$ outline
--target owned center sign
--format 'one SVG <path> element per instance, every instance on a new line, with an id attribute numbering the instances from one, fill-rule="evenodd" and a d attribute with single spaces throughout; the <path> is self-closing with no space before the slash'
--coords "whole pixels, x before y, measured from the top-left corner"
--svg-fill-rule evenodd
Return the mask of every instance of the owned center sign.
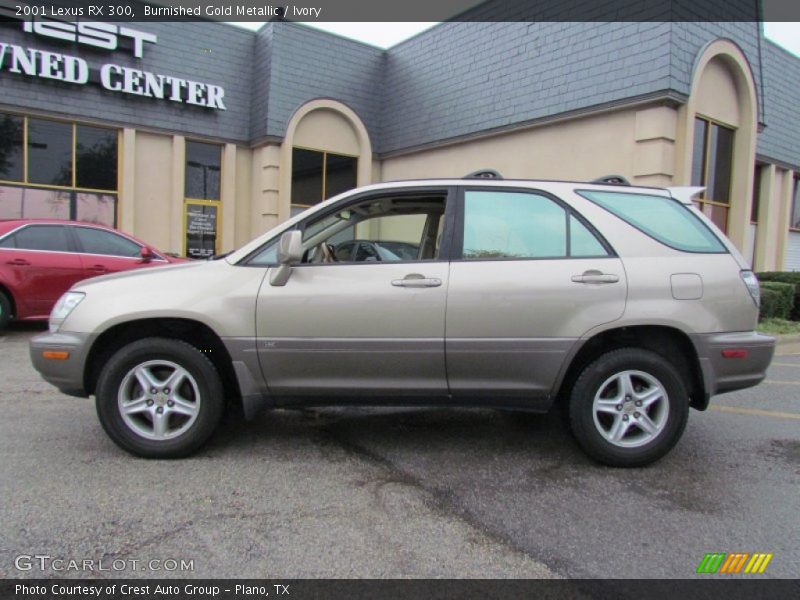
<path id="1" fill-rule="evenodd" d="M 199 106 L 212 109 L 225 110 L 224 89 L 216 85 L 152 72 L 111 63 L 102 64 L 99 68 L 99 81 L 93 81 L 90 77 L 90 67 L 85 59 L 67 54 L 20 46 L 0 41 L 0 70 L 20 75 L 59 81 L 69 84 L 84 85 L 96 82 L 109 91 Z M 116 52 L 128 44 L 133 55 L 140 60 L 143 56 L 145 44 L 157 44 L 156 35 L 109 23 L 46 21 L 24 21 L 21 27 L 28 33 Z"/>

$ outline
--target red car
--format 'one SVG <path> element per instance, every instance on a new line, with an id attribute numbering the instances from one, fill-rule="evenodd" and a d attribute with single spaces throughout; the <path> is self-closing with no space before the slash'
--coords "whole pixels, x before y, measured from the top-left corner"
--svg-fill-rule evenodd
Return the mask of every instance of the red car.
<path id="1" fill-rule="evenodd" d="M 107 227 L 83 222 L 29 219 L 0 220 L 0 331 L 13 319 L 19 320 L 47 320 L 52 308 L 60 296 L 79 280 L 100 275 L 137 268 L 165 265 L 185 261 L 185 259 L 173 258 L 152 248 L 140 240 Z"/>

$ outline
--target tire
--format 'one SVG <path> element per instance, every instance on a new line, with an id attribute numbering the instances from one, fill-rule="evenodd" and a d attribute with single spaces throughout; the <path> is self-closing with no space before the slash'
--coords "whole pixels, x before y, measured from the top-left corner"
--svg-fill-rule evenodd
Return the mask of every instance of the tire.
<path id="1" fill-rule="evenodd" d="M 4 292 L 0 291 L 0 331 L 2 331 L 7 327 L 10 322 L 12 318 L 12 310 L 11 303 L 9 299 Z"/>
<path id="2" fill-rule="evenodd" d="M 96 389 L 96 408 L 99 419 L 105 431 L 118 446 L 135 455 L 147 458 L 181 458 L 192 454 L 210 438 L 221 420 L 225 404 L 224 390 L 218 373 L 209 359 L 191 345 L 177 340 L 153 337 L 140 340 L 124 346 L 111 357 L 101 372 Z M 169 387 L 176 384 L 175 390 Z"/>
<path id="3" fill-rule="evenodd" d="M 668 453 L 680 439 L 688 420 L 689 398 L 678 370 L 663 357 L 653 352 L 638 348 L 623 348 L 605 353 L 584 368 L 576 381 L 569 398 L 569 424 L 578 443 L 589 456 L 601 463 L 616 467 L 639 467 L 653 463 Z"/>

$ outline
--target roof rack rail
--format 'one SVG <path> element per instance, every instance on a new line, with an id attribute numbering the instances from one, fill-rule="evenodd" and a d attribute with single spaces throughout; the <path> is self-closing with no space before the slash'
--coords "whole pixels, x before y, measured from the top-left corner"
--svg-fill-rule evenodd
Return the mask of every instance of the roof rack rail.
<path id="1" fill-rule="evenodd" d="M 589 183 L 616 185 L 630 186 L 631 185 L 627 178 L 623 176 L 619 175 L 609 175 L 600 177 L 593 180 Z"/>
<path id="2" fill-rule="evenodd" d="M 502 175 L 496 170 L 492 169 L 481 169 L 472 172 L 464 176 L 463 179 L 503 179 Z"/>

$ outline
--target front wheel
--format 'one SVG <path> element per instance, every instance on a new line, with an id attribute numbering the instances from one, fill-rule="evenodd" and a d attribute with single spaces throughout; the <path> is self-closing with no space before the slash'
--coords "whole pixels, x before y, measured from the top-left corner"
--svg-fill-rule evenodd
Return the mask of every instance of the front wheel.
<path id="1" fill-rule="evenodd" d="M 569 423 L 579 444 L 588 455 L 600 462 L 611 466 L 624 467 L 644 466 L 661 458 L 668 453 L 681 437 L 688 418 L 689 398 L 679 373 L 665 358 L 653 352 L 637 348 L 625 348 L 604 353 L 587 366 L 578 377 L 569 399 Z"/>
<path id="2" fill-rule="evenodd" d="M 224 407 L 224 393 L 220 378 L 212 363 L 194 347 L 181 341 L 162 338 L 146 338 L 127 345 L 114 354 L 102 370 L 96 389 L 96 409 L 102 426 L 114 442 L 129 453 L 148 458 L 178 458 L 191 454 L 210 438 L 220 421 Z"/>

